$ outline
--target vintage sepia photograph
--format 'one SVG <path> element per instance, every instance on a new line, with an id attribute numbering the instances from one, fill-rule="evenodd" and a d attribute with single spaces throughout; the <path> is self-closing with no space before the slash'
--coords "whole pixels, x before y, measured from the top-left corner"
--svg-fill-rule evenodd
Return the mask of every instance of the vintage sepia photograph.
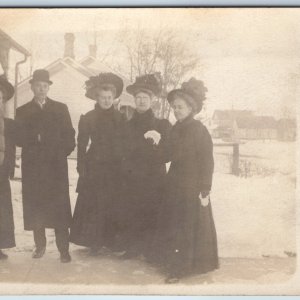
<path id="1" fill-rule="evenodd" d="M 0 294 L 195 294 L 300 294 L 300 278 L 297 266 L 299 238 L 296 231 L 300 217 L 297 208 L 297 158 L 300 68 L 300 8 L 123 8 L 5 9 L 0 10 Z"/>

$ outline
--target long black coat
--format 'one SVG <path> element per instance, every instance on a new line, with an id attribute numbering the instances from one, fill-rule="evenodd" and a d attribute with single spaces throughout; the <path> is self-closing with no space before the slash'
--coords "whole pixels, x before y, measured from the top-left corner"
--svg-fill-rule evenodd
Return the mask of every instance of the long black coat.
<path id="1" fill-rule="evenodd" d="M 161 134 L 160 146 L 164 144 L 168 138 L 171 125 L 168 121 L 155 118 L 152 110 L 149 110 L 142 114 L 136 112 L 131 120 L 127 123 L 126 146 L 125 159 L 123 165 L 123 176 L 124 200 L 123 204 L 124 220 L 124 227 L 127 244 L 127 248 L 136 252 L 145 254 L 145 252 L 148 248 L 150 239 L 155 231 L 157 221 L 157 217 L 162 195 L 166 173 L 166 167 L 165 163 L 161 161 L 159 147 L 150 140 L 145 139 L 144 134 L 150 130 L 155 130 Z"/>
<path id="2" fill-rule="evenodd" d="M 45 105 L 42 110 L 34 100 L 18 108 L 16 113 L 17 131 L 17 145 L 22 147 L 22 187 L 23 201 L 24 223 L 25 230 L 33 230 L 38 226 L 42 226 L 46 228 L 64 228 L 69 227 L 71 220 L 71 210 L 69 192 L 68 167 L 67 156 L 75 149 L 75 130 L 73 129 L 71 119 L 66 105 L 48 98 Z"/>
<path id="3" fill-rule="evenodd" d="M 15 130 L 14 121 L 10 119 L 4 119 L 4 132 L 5 146 L 4 161 L 0 168 L 0 249 L 11 248 L 15 246 L 14 227 L 13 212 L 11 195 L 11 191 L 9 179 L 14 170 L 15 164 Z"/>
<path id="4" fill-rule="evenodd" d="M 77 167 L 79 174 L 79 179 L 77 189 L 78 197 L 73 217 L 70 236 L 70 241 L 76 244 L 89 247 L 113 246 L 116 233 L 117 235 L 118 219 L 120 206 L 121 168 L 121 164 L 123 153 L 123 139 L 122 134 L 125 120 L 122 114 L 113 108 L 106 110 L 101 109 L 97 103 L 95 109 L 82 116 L 79 123 L 78 142 L 78 163 Z"/>
<path id="5" fill-rule="evenodd" d="M 165 160 L 171 162 L 170 168 L 167 176 L 165 196 L 161 209 L 158 228 L 153 250 L 154 258 L 163 265 L 166 270 L 174 275 L 179 276 L 195 273 L 204 273 L 213 270 L 218 267 L 217 240 L 211 205 L 203 207 L 198 197 L 201 191 L 210 191 L 214 166 L 212 140 L 205 126 L 200 122 L 190 117 L 180 123 L 178 121 L 172 129 L 168 145 L 164 150 Z"/>

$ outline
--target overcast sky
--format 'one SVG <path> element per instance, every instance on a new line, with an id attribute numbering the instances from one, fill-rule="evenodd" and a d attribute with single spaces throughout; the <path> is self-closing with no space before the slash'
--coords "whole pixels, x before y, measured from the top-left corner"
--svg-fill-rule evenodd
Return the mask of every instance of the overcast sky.
<path id="1" fill-rule="evenodd" d="M 115 40 L 115 34 L 122 29 L 134 30 L 138 28 L 151 29 L 166 27 L 175 30 L 180 38 L 185 41 L 189 48 L 199 55 L 201 68 L 192 75 L 204 80 L 208 88 L 207 108 L 210 113 L 215 109 L 252 109 L 261 114 L 272 114 L 278 117 L 286 105 L 290 111 L 295 112 L 296 98 L 299 92 L 300 54 L 300 9 L 269 9 L 265 8 L 255 9 L 227 9 L 84 9 L 62 10 L 51 9 L 0 10 L 0 27 L 22 45 L 33 53 L 34 67 L 43 67 L 62 56 L 64 47 L 64 32 L 73 32 L 76 38 L 75 45 L 76 60 L 82 58 L 88 54 L 88 45 L 93 42 L 94 32 L 97 31 L 99 59 L 109 50 L 116 46 Z M 116 59 L 123 61 L 120 52 Z"/>

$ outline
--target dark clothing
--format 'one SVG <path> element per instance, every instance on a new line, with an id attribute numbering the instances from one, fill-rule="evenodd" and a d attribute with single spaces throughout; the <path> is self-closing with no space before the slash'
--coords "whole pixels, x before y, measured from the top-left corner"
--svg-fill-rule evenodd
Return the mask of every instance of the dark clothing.
<path id="1" fill-rule="evenodd" d="M 69 194 L 68 166 L 67 157 L 75 148 L 75 134 L 67 107 L 65 104 L 52 100 L 48 98 L 43 109 L 33 100 L 17 109 L 16 117 L 17 127 L 17 145 L 22 147 L 22 187 L 23 201 L 24 223 L 25 230 L 33 230 L 37 228 L 69 228 L 71 221 L 71 210 Z"/>
<path id="2" fill-rule="evenodd" d="M 200 122 L 190 117 L 180 123 L 177 121 L 171 132 L 169 142 L 164 152 L 166 161 L 170 161 L 171 163 L 166 182 L 166 191 L 164 200 L 159 217 L 159 223 L 156 238 L 154 242 L 153 257 L 157 261 L 170 273 L 176 276 L 181 276 L 196 273 L 204 273 L 218 268 L 217 238 L 212 213 L 211 204 L 205 207 L 202 206 L 198 197 L 201 191 L 209 191 L 211 188 L 214 164 L 213 155 L 213 146 L 211 138 L 205 126 Z"/>
<path id="3" fill-rule="evenodd" d="M 123 115 L 112 107 L 107 110 L 103 110 L 100 106 L 96 104 L 95 109 L 82 116 L 79 123 L 78 142 L 78 163 L 77 167 L 79 174 L 79 178 L 77 187 L 78 197 L 75 209 L 71 228 L 70 241 L 76 244 L 89 247 L 100 247 L 104 246 L 111 247 L 114 242 L 114 238 L 117 233 L 118 219 L 120 204 L 119 205 L 120 198 L 121 176 L 120 171 L 123 152 L 122 135 L 125 121 Z"/>
<path id="4" fill-rule="evenodd" d="M 15 165 L 15 125 L 13 120 L 9 119 L 4 119 L 4 134 L 5 146 L 4 159 L 3 163 L 0 167 L 0 249 L 10 248 L 15 247 L 14 225 L 13 214 L 12 200 L 11 195 L 11 191 L 9 179 L 13 173 Z"/>
<path id="5" fill-rule="evenodd" d="M 125 158 L 123 166 L 123 193 L 124 199 L 123 203 L 124 221 L 124 238 L 127 251 L 137 254 L 144 254 L 149 248 L 150 242 L 154 234 L 157 222 L 157 217 L 161 200 L 166 172 L 166 164 L 160 160 L 159 146 L 153 144 L 153 140 L 145 139 L 144 135 L 147 131 L 154 130 L 161 134 L 160 146 L 166 142 L 171 126 L 167 120 L 162 120 L 155 118 L 152 109 L 142 114 L 136 112 L 131 120 L 127 123 L 126 146 Z"/>
<path id="6" fill-rule="evenodd" d="M 68 253 L 69 249 L 69 232 L 68 228 L 58 228 L 60 229 L 55 229 L 56 243 L 58 249 L 60 253 L 64 253 L 62 254 Z M 46 234 L 45 229 L 46 228 L 43 227 L 36 229 L 33 231 L 34 241 L 37 248 L 41 248 L 46 247 L 46 242 L 47 244 L 46 238 Z"/>

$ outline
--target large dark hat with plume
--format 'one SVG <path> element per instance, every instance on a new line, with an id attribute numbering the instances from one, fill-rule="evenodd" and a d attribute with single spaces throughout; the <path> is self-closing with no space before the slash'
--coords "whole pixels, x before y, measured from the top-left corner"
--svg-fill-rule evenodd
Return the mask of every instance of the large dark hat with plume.
<path id="1" fill-rule="evenodd" d="M 173 90 L 167 94 L 167 99 L 169 103 L 173 102 L 176 97 L 181 97 L 185 99 L 192 107 L 195 113 L 199 113 L 202 109 L 203 103 L 206 98 L 205 93 L 206 95 L 207 89 L 206 87 L 205 87 L 203 82 L 192 77 L 189 81 L 185 82 L 183 82 L 181 87 L 182 88 Z"/>
<path id="2" fill-rule="evenodd" d="M 12 98 L 14 94 L 14 88 L 12 84 L 8 82 L 8 81 L 5 75 L 4 74 L 0 76 L 0 90 L 1 90 L 3 94 L 4 102 L 5 102 Z"/>
<path id="3" fill-rule="evenodd" d="M 136 77 L 136 79 L 134 83 L 126 88 L 127 92 L 131 94 L 132 95 L 136 95 L 137 92 L 142 91 L 148 91 L 155 95 L 155 96 L 159 96 L 162 90 L 162 83 L 160 75 L 160 73 L 156 73 L 152 74 L 148 74 Z"/>
<path id="4" fill-rule="evenodd" d="M 112 73 L 101 73 L 97 76 L 92 76 L 85 82 L 86 86 L 86 92 L 85 96 L 93 100 L 97 99 L 96 98 L 96 92 L 98 88 L 112 88 L 116 90 L 115 98 L 119 98 L 123 90 L 123 80 L 118 76 Z"/>

